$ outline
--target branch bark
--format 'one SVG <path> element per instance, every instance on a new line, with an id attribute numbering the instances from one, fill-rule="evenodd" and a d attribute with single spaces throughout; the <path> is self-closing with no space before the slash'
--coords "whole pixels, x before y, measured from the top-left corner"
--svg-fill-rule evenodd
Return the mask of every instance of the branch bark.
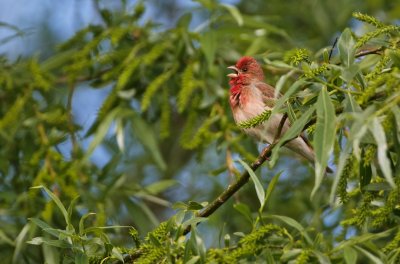
<path id="1" fill-rule="evenodd" d="M 221 206 L 234 194 L 248 182 L 250 176 L 248 172 L 244 171 L 237 181 L 230 185 L 213 201 L 204 209 L 196 216 L 201 217 L 208 217 L 213 213 Z M 262 150 L 262 151 L 255 161 L 249 166 L 254 172 L 266 161 L 271 154 L 272 150 L 278 142 L 281 135 L 282 129 L 285 122 L 287 118 L 287 114 L 284 114 L 282 117 L 273 142 Z M 192 226 L 188 226 L 183 233 L 185 235 L 190 232 Z"/>

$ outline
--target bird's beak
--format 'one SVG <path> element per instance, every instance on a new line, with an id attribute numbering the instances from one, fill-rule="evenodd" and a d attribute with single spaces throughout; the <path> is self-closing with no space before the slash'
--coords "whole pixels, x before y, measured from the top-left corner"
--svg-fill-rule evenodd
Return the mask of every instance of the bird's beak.
<path id="1" fill-rule="evenodd" d="M 239 69 L 238 71 L 237 67 L 233 66 L 231 66 L 227 67 L 227 68 L 232 70 L 236 72 L 235 73 L 231 73 L 227 75 L 228 77 L 232 78 L 236 78 L 238 77 Z"/>

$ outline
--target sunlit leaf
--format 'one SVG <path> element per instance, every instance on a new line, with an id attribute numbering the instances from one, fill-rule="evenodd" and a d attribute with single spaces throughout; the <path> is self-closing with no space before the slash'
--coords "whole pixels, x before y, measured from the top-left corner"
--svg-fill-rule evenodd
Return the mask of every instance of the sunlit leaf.
<path id="1" fill-rule="evenodd" d="M 247 220 L 252 224 L 253 222 L 252 215 L 250 209 L 246 204 L 242 203 L 237 203 L 233 205 L 233 208 L 242 214 L 246 219 Z"/>
<path id="2" fill-rule="evenodd" d="M 351 247 L 345 247 L 344 250 L 344 257 L 346 264 L 356 264 L 357 262 L 357 251 L 355 250 Z"/>
<path id="3" fill-rule="evenodd" d="M 234 19 L 235 19 L 238 24 L 238 26 L 242 26 L 243 24 L 243 18 L 240 12 L 236 6 L 228 4 L 220 4 L 220 5 L 228 10 Z"/>
<path id="4" fill-rule="evenodd" d="M 336 121 L 335 110 L 327 91 L 326 87 L 323 87 L 319 95 L 316 105 L 317 120 L 314 138 L 315 162 L 315 183 L 311 195 L 312 198 L 318 189 L 320 185 L 325 174 L 325 170 L 328 164 L 329 157 L 332 152 L 335 139 L 336 131 Z"/>
<path id="5" fill-rule="evenodd" d="M 384 129 L 383 128 L 378 119 L 378 118 L 375 117 L 370 124 L 369 129 L 373 135 L 377 144 L 378 150 L 378 159 L 380 167 L 382 170 L 385 178 L 390 185 L 394 188 L 395 188 L 395 184 L 392 176 L 392 172 L 390 162 L 387 153 L 388 148 Z"/>
<path id="6" fill-rule="evenodd" d="M 256 191 L 258 199 L 259 199 L 260 205 L 261 206 L 263 205 L 265 197 L 265 192 L 263 187 L 258 178 L 254 172 L 243 160 L 239 159 L 238 161 L 239 161 L 249 174 L 255 186 Z"/>
<path id="7" fill-rule="evenodd" d="M 161 170 L 165 170 L 167 166 L 161 154 L 161 151 L 158 145 L 155 132 L 140 116 L 135 114 L 132 118 L 132 128 L 135 135 L 144 146 L 149 152 L 153 158 L 157 165 Z"/>
<path id="8" fill-rule="evenodd" d="M 277 219 L 283 222 L 289 226 L 294 228 L 301 233 L 309 244 L 312 244 L 312 240 L 311 239 L 307 233 L 305 229 L 302 225 L 292 218 L 286 216 L 278 215 L 269 215 L 268 217 L 275 219 Z"/>
<path id="9" fill-rule="evenodd" d="M 353 65 L 356 50 L 355 45 L 356 43 L 349 28 L 346 28 L 342 33 L 338 40 L 338 43 L 337 43 L 339 51 L 340 58 L 345 67 L 349 67 Z"/>
<path id="10" fill-rule="evenodd" d="M 305 126 L 310 119 L 315 109 L 315 107 L 310 107 L 307 111 L 302 114 L 290 127 L 280 139 L 277 145 L 273 148 L 271 157 L 269 162 L 270 166 L 274 166 L 278 158 L 278 156 L 279 148 L 285 143 L 289 140 L 293 139 L 300 135 Z"/>

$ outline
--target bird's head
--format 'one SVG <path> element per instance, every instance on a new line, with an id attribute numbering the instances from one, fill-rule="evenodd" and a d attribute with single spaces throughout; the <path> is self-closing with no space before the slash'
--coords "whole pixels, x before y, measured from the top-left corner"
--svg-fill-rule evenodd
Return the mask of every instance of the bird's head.
<path id="1" fill-rule="evenodd" d="M 261 67 L 258 63 L 253 57 L 252 57 L 247 56 L 243 57 L 237 61 L 236 65 L 232 66 L 229 66 L 228 69 L 230 69 L 234 71 L 234 73 L 231 73 L 227 75 L 231 79 L 230 82 L 231 85 L 242 84 L 248 84 L 252 82 L 253 81 L 262 81 L 264 80 L 264 76 L 263 71 Z"/>

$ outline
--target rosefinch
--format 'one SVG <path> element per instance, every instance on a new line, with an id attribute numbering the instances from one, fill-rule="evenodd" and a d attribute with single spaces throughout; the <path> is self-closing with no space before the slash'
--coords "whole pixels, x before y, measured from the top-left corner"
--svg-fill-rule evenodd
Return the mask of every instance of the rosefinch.
<path id="1" fill-rule="evenodd" d="M 274 88 L 264 82 L 264 74 L 261 67 L 254 58 L 246 56 L 239 59 L 235 66 L 227 67 L 235 72 L 228 75 L 230 87 L 230 104 L 235 122 L 240 123 L 248 120 L 262 113 L 267 109 L 272 110 L 276 99 L 274 93 Z M 272 143 L 276 134 L 283 115 L 279 113 L 273 115 L 265 122 L 253 128 L 244 129 L 246 133 L 254 137 L 258 140 L 263 142 Z M 314 164 L 315 156 L 314 151 L 305 136 L 301 135 L 296 138 L 286 143 L 285 146 L 302 156 Z M 291 123 L 287 119 L 282 129 L 281 134 L 285 134 Z M 327 168 L 328 172 L 332 170 Z"/>

